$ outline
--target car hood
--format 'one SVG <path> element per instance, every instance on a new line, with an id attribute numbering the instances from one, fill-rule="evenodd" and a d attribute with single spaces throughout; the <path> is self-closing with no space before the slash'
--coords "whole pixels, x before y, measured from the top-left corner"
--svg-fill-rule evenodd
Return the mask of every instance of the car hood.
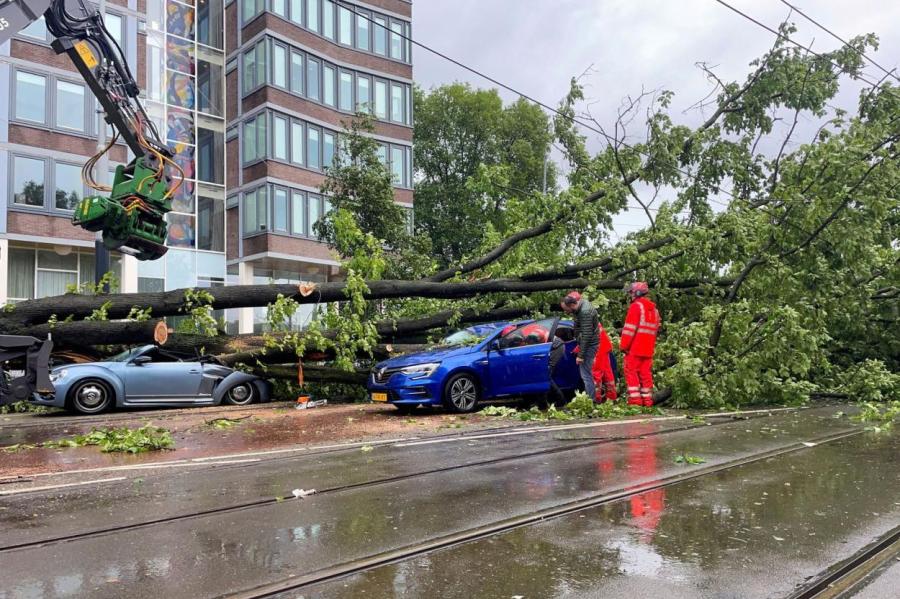
<path id="1" fill-rule="evenodd" d="M 440 348 L 396 357 L 377 364 L 375 368 L 393 368 L 409 366 L 426 363 L 438 362 L 453 357 L 470 353 L 475 350 L 475 346 L 460 346 L 462 347 Z"/>

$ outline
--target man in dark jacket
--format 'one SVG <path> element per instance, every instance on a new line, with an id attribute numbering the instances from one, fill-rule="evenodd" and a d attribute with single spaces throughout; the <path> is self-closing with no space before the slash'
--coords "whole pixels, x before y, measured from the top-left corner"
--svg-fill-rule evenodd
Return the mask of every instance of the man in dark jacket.
<path id="1" fill-rule="evenodd" d="M 593 363 L 600 344 L 597 312 L 590 302 L 577 291 L 572 291 L 563 298 L 561 306 L 566 313 L 573 315 L 574 325 L 579 351 L 576 361 L 579 366 L 580 374 L 584 384 L 586 394 L 593 400 L 596 394 L 596 388 L 592 372 Z"/>

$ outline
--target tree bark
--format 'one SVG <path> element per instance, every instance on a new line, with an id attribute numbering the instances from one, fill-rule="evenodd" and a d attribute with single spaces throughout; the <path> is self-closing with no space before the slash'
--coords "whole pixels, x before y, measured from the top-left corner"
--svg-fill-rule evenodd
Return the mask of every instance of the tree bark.
<path id="1" fill-rule="evenodd" d="M 17 327 L 4 329 L 3 333 L 13 335 L 28 335 L 43 339 L 50 337 L 53 341 L 55 347 L 77 349 L 98 345 L 153 343 L 164 344 L 168 341 L 168 328 L 163 320 L 141 322 L 129 321 L 78 321 Z"/>

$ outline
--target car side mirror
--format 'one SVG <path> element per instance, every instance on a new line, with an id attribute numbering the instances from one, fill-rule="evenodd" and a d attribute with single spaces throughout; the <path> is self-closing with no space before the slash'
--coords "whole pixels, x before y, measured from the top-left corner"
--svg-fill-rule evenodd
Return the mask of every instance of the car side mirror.
<path id="1" fill-rule="evenodd" d="M 151 357 L 147 356 L 138 356 L 132 360 L 132 364 L 139 366 L 142 366 L 152 361 Z"/>
<path id="2" fill-rule="evenodd" d="M 496 351 L 500 350 L 500 344 L 499 340 L 493 340 L 489 345 L 489 350 Z"/>

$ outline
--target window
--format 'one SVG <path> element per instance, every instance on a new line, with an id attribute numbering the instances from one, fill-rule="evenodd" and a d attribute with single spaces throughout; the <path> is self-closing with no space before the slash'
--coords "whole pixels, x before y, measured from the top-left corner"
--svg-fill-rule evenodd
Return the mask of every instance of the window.
<path id="1" fill-rule="evenodd" d="M 279 116 L 273 116 L 273 158 L 280 160 L 288 160 L 287 129 L 287 119 Z"/>
<path id="2" fill-rule="evenodd" d="M 384 144 L 379 144 L 378 148 L 376 153 L 379 160 L 382 165 L 387 166 L 387 146 Z"/>
<path id="3" fill-rule="evenodd" d="M 266 115 L 263 113 L 244 123 L 243 140 L 243 147 L 244 153 L 243 158 L 245 163 L 254 161 L 258 159 L 265 159 L 267 155 L 266 150 Z"/>
<path id="4" fill-rule="evenodd" d="M 104 17 L 104 23 L 111 36 L 123 51 L 125 51 L 124 34 L 124 26 L 123 17 L 117 14 L 107 12 Z"/>
<path id="5" fill-rule="evenodd" d="M 203 60 L 197 60 L 197 103 L 199 111 L 216 116 L 223 116 L 224 95 L 223 74 L 223 66 Z"/>
<path id="6" fill-rule="evenodd" d="M 309 235 L 313 237 L 318 237 L 313 227 L 320 219 L 322 215 L 321 208 L 321 197 L 315 195 L 309 194 L 308 198 L 309 212 L 309 226 L 310 228 Z"/>
<path id="7" fill-rule="evenodd" d="M 138 277 L 138 293 L 157 292 L 161 292 L 165 290 L 165 279 L 161 278 Z"/>
<path id="8" fill-rule="evenodd" d="M 374 40 L 374 52 L 385 57 L 387 50 L 387 31 L 386 20 L 382 17 L 375 17 L 375 24 L 373 28 Z"/>
<path id="9" fill-rule="evenodd" d="M 403 56 L 402 47 L 402 40 L 401 36 L 403 29 L 403 23 L 396 21 L 391 21 L 390 46 L 390 56 L 395 59 L 402 60 Z"/>
<path id="10" fill-rule="evenodd" d="M 303 124 L 294 120 L 291 125 L 291 158 L 294 163 L 303 165 L 303 149 L 304 143 Z"/>
<path id="11" fill-rule="evenodd" d="M 16 75 L 15 106 L 15 117 L 21 119 L 41 123 L 46 123 L 46 87 L 47 77 L 17 70 Z"/>
<path id="12" fill-rule="evenodd" d="M 302 4 L 303 0 L 290 0 L 290 20 L 296 24 L 302 26 L 303 22 L 302 21 L 303 14 L 302 9 Z"/>
<path id="13" fill-rule="evenodd" d="M 320 98 L 320 83 L 319 79 L 320 75 L 319 70 L 319 61 L 311 58 L 307 57 L 307 96 L 311 99 L 318 101 Z"/>
<path id="14" fill-rule="evenodd" d="M 45 160 L 15 156 L 13 160 L 13 202 L 18 205 L 44 207 Z"/>
<path id="15" fill-rule="evenodd" d="M 291 211 L 292 219 L 292 224 L 291 233 L 295 235 L 308 235 L 307 229 L 306 210 L 306 199 L 303 193 L 295 190 L 292 194 L 292 207 Z"/>
<path id="16" fill-rule="evenodd" d="M 394 185 L 400 186 L 405 185 L 405 178 L 404 151 L 402 147 L 396 146 L 391 146 L 391 163 L 392 181 Z"/>
<path id="17" fill-rule="evenodd" d="M 306 18 L 307 28 L 314 32 L 318 33 L 320 31 L 319 18 L 319 0 L 306 0 L 306 6 L 307 14 Z"/>
<path id="18" fill-rule="evenodd" d="M 298 94 L 303 94 L 303 56 L 300 52 L 292 50 L 291 53 L 291 91 Z"/>
<path id="19" fill-rule="evenodd" d="M 335 145 L 335 136 L 333 133 L 323 132 L 323 167 L 329 167 L 333 166 Z"/>
<path id="20" fill-rule="evenodd" d="M 274 42 L 273 46 L 272 67 L 273 85 L 284 88 L 287 88 L 287 74 L 288 70 L 287 59 L 288 52 L 286 47 Z"/>
<path id="21" fill-rule="evenodd" d="M 367 77 L 357 75 L 357 96 L 356 101 L 357 111 L 370 113 L 371 111 L 369 92 L 370 88 L 370 79 Z"/>
<path id="22" fill-rule="evenodd" d="M 253 191 L 244 194 L 244 233 L 251 234 L 266 230 L 267 214 L 267 206 L 266 187 L 262 186 Z"/>
<path id="23" fill-rule="evenodd" d="M 307 125 L 307 164 L 310 169 L 320 169 L 320 133 L 318 129 L 311 126 Z"/>
<path id="24" fill-rule="evenodd" d="M 342 5 L 338 5 L 339 27 L 339 43 L 352 46 L 353 45 L 352 18 L 352 14 L 350 10 Z"/>
<path id="25" fill-rule="evenodd" d="M 202 250 L 224 252 L 225 214 L 225 208 L 222 200 L 202 196 L 198 196 L 197 226 L 197 249 Z"/>
<path id="26" fill-rule="evenodd" d="M 349 112 L 353 110 L 353 77 L 351 73 L 343 71 L 341 71 L 339 77 L 339 108 L 340 110 Z"/>
<path id="27" fill-rule="evenodd" d="M 358 12 L 356 16 L 356 38 L 357 46 L 359 49 L 368 51 L 370 47 L 369 32 L 369 27 L 370 23 L 369 18 L 372 18 L 369 14 Z"/>
<path id="28" fill-rule="evenodd" d="M 280 232 L 287 232 L 288 214 L 288 195 L 285 189 L 275 187 L 273 195 L 273 230 Z"/>
<path id="29" fill-rule="evenodd" d="M 387 84 L 383 81 L 375 80 L 375 89 L 374 108 L 376 117 L 380 119 L 387 119 L 387 107 L 388 103 L 387 94 Z"/>
<path id="30" fill-rule="evenodd" d="M 84 131 L 85 127 L 85 90 L 83 85 L 66 81 L 56 80 L 56 127 Z"/>
<path id="31" fill-rule="evenodd" d="M 39 19 L 33 22 L 26 28 L 19 32 L 19 35 L 43 41 L 47 41 L 47 30 L 45 20 L 43 16 L 40 16 Z"/>
<path id="32" fill-rule="evenodd" d="M 404 105 L 403 92 L 403 88 L 400 84 L 391 83 L 391 120 L 395 122 L 403 122 Z"/>
<path id="33" fill-rule="evenodd" d="M 197 28 L 197 41 L 211 47 L 222 50 L 224 38 L 223 15 L 224 7 L 222 2 L 206 0 L 202 2 L 197 3 L 197 12 L 196 16 Z"/>
<path id="34" fill-rule="evenodd" d="M 335 17 L 334 10 L 334 2 L 331 0 L 323 0 L 323 11 L 322 32 L 325 37 L 332 40 L 334 39 L 334 21 Z"/>
<path id="35" fill-rule="evenodd" d="M 258 14 L 262 12 L 264 0 L 242 0 L 242 20 L 244 24 L 248 23 L 251 20 Z"/>
<path id="36" fill-rule="evenodd" d="M 35 260 L 35 250 L 28 249 L 9 248 L 8 259 L 8 294 L 10 299 L 21 300 L 34 298 Z"/>
<path id="37" fill-rule="evenodd" d="M 55 175 L 55 208 L 62 210 L 74 210 L 83 196 L 83 185 L 81 177 L 81 166 L 57 162 L 54 167 Z"/>
<path id="38" fill-rule="evenodd" d="M 243 69 L 243 90 L 245 94 L 264 84 L 266 79 L 266 47 L 264 42 L 260 42 L 244 54 Z"/>
<path id="39" fill-rule="evenodd" d="M 79 254 L 73 252 L 61 257 L 57 252 L 37 250 L 37 259 L 35 297 L 39 298 L 65 294 L 67 287 L 78 284 L 78 270 Z"/>
<path id="40" fill-rule="evenodd" d="M 335 105 L 335 69 L 332 67 L 327 65 L 323 65 L 323 102 L 327 105 L 334 107 Z"/>
<path id="41" fill-rule="evenodd" d="M 287 9 L 286 5 L 285 0 L 272 0 L 272 11 L 276 14 L 282 17 L 287 17 Z"/>

